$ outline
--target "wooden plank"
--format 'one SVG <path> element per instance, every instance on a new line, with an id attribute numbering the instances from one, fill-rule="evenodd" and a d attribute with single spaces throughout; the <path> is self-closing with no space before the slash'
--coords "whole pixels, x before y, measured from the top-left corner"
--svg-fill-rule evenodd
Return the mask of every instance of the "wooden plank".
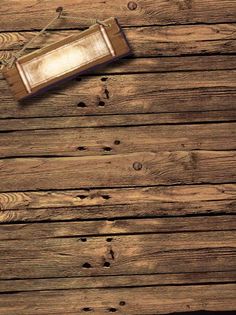
<path id="1" fill-rule="evenodd" d="M 180 217 L 172 218 L 133 219 L 108 221 L 94 221 L 50 223 L 18 224 L 0 225 L 0 240 L 26 240 L 46 238 L 69 237 L 75 236 L 77 237 L 82 236 L 81 241 L 87 242 L 87 238 L 83 236 L 100 235 L 114 235 L 138 233 L 172 233 L 188 231 L 188 232 L 201 231 L 211 231 L 236 230 L 236 221 L 234 216 L 228 215 L 229 216 L 203 217 L 188 217 L 184 218 Z M 112 238 L 108 237 L 106 241 L 112 242 Z"/>
<path id="2" fill-rule="evenodd" d="M 189 1 L 174 1 L 152 0 L 151 1 L 143 0 L 135 2 L 128 2 L 124 0 L 120 0 L 108 3 L 97 0 L 93 0 L 93 10 L 91 10 L 90 5 L 81 0 L 76 0 L 72 1 L 62 0 L 59 5 L 63 7 L 69 15 L 75 15 L 77 11 L 78 20 L 66 19 L 53 25 L 52 27 L 59 28 L 75 28 L 89 26 L 92 24 L 91 20 L 96 18 L 102 20 L 112 16 L 117 16 L 122 25 L 140 25 L 190 23 L 197 23 L 202 22 L 206 23 L 227 22 L 235 22 L 236 8 L 234 0 L 216 0 L 207 2 L 203 0 Z M 0 30 L 17 30 L 42 29 L 47 22 L 55 16 L 55 10 L 58 4 L 54 1 L 44 3 L 38 2 L 33 3 L 29 0 L 22 1 L 18 0 L 11 4 L 6 0 L 2 0 L 2 5 L 0 11 L 1 17 Z"/>
<path id="3" fill-rule="evenodd" d="M 6 82 L 0 79 L 0 95 L 1 109 L 0 118 L 5 118 L 65 116 L 113 114 L 142 113 L 179 112 L 193 111 L 226 110 L 235 110 L 236 78 L 236 70 L 231 71 L 205 71 L 152 74 L 108 75 L 104 82 L 103 77 L 84 77 L 80 83 L 75 80 L 57 88 L 43 96 L 27 100 L 20 104 L 13 101 L 12 96 Z"/>
<path id="4" fill-rule="evenodd" d="M 210 311 L 229 311 L 235 309 L 235 304 L 234 293 L 236 286 L 235 284 L 220 284 L 218 285 L 170 286 L 163 287 L 123 288 L 118 288 L 113 290 L 105 289 L 100 290 L 96 289 L 72 290 L 66 290 L 18 293 L 3 295 L 0 296 L 0 310 L 2 315 L 32 315 L 32 306 L 35 315 L 58 314 L 66 314 L 70 315 L 83 314 L 88 310 L 99 315 L 111 312 L 117 312 L 129 315 L 138 315 L 165 314 L 174 312 L 203 310 Z"/>
<path id="5" fill-rule="evenodd" d="M 132 49 L 133 55 L 137 57 L 176 56 L 198 54 L 223 54 L 234 53 L 236 49 L 236 38 L 235 34 L 236 28 L 236 24 L 215 24 L 213 25 L 200 24 L 196 25 L 185 25 L 163 26 L 156 26 L 132 28 L 128 28 L 124 30 L 127 38 Z M 37 32 L 9 32 L 5 33 L 0 33 L 0 51 L 7 52 L 12 49 L 19 50 L 26 43 L 39 33 Z M 49 32 L 45 35 L 37 39 L 28 47 L 31 51 L 59 41 L 72 34 L 77 34 L 81 31 L 75 30 L 68 31 L 55 31 Z"/>
<path id="6" fill-rule="evenodd" d="M 184 202 L 160 201 L 145 203 L 140 202 L 139 204 L 129 204 L 94 206 L 60 207 L 62 208 L 53 207 L 34 209 L 26 209 L 4 210 L 0 210 L 0 222 L 3 223 L 36 222 L 45 221 L 49 222 L 70 220 L 101 219 L 114 220 L 114 218 L 136 217 L 145 218 L 149 217 L 166 216 L 196 215 L 215 214 L 235 214 L 236 204 L 235 200 L 200 201 Z"/>
<path id="7" fill-rule="evenodd" d="M 110 65 L 104 66 L 100 68 L 95 69 L 88 73 L 93 74 L 103 74 L 128 73 L 134 73 L 163 72 L 186 71 L 190 71 L 223 70 L 231 70 L 236 69 L 236 56 L 232 55 L 201 55 L 199 56 L 192 56 L 164 57 L 136 58 L 125 58 L 118 60 Z M 0 64 L 2 60 L 8 60 L 14 55 L 12 54 L 17 52 L 15 50 L 11 51 L 0 51 Z M 0 79 L 4 78 L 0 73 Z M 1 39 L 1 33 L 0 36 Z"/>
<path id="8" fill-rule="evenodd" d="M 125 204 L 126 205 L 136 205 L 141 203 L 146 204 L 159 203 L 160 208 L 169 203 L 182 204 L 186 203 L 190 207 L 197 201 L 199 205 L 204 202 L 212 202 L 225 201 L 234 202 L 236 199 L 236 184 L 219 184 L 217 185 L 197 185 L 167 186 L 145 187 L 125 188 L 81 189 L 61 191 L 54 190 L 52 191 L 37 191 L 0 193 L 0 209 L 6 211 L 4 210 L 16 209 L 14 210 L 25 209 L 54 208 L 76 207 L 97 206 L 112 206 Z"/>
<path id="9" fill-rule="evenodd" d="M 232 122 L 236 121 L 236 110 L 226 110 L 222 111 L 210 111 L 192 112 L 170 113 L 146 114 L 134 114 L 110 115 L 88 116 L 55 117 L 33 118 L 26 118 L 0 119 L 0 131 L 36 130 L 72 128 L 84 128 L 88 127 L 90 128 L 103 127 L 128 126 L 151 125 L 176 124 L 208 122 Z"/>
<path id="10" fill-rule="evenodd" d="M 72 289 L 84 289 L 105 288 L 128 287 L 156 286 L 165 285 L 172 285 L 216 283 L 226 283 L 235 282 L 236 272 L 234 271 L 224 272 L 218 271 L 220 272 L 206 272 L 190 273 L 168 274 L 155 274 L 116 276 L 83 277 L 61 278 L 32 279 L 18 280 L 0 280 L 0 293 L 8 292 L 11 293 L 25 291 L 38 291 Z"/>
<path id="11" fill-rule="evenodd" d="M 9 279 L 86 276 L 140 274 L 165 273 L 199 272 L 226 271 L 235 270 L 235 241 L 236 231 L 212 231 L 210 232 L 200 232 L 129 235 L 112 236 L 112 242 L 107 242 L 107 237 L 101 236 L 87 238 L 87 242 L 83 242 L 80 237 L 75 237 L 40 239 L 17 240 L 1 241 L 0 244 L 1 255 L 0 260 L 0 279 Z"/>
<path id="12" fill-rule="evenodd" d="M 115 127 L 94 129 L 86 128 L 61 129 L 49 130 L 17 131 L 9 133 L 1 133 L 0 142 L 0 157 L 33 156 L 76 156 L 113 155 L 130 153 L 145 152 L 176 151 L 180 150 L 184 151 L 195 150 L 236 150 L 236 123 L 230 123 L 212 124 L 176 125 L 125 127 Z"/>
<path id="13" fill-rule="evenodd" d="M 105 156 L 73 157 L 47 158 L 12 158 L 0 160 L 0 167 L 2 170 L 0 174 L 0 191 L 6 191 L 34 190 L 49 189 L 66 189 L 96 187 L 114 187 L 155 185 L 168 184 L 219 183 L 227 183 L 236 181 L 236 155 L 235 151 L 195 151 L 189 152 L 178 151 L 174 152 L 166 152 L 152 153 L 152 152 Z"/>

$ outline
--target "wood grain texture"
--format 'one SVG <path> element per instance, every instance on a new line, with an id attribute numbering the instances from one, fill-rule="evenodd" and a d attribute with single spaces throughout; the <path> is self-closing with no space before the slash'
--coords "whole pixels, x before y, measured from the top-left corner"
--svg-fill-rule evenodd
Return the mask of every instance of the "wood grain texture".
<path id="1" fill-rule="evenodd" d="M 108 75 L 106 80 L 102 82 L 102 77 L 83 77 L 79 83 L 75 80 L 57 88 L 43 96 L 31 99 L 18 104 L 12 100 L 12 96 L 5 81 L 0 80 L 0 92 L 1 109 L 0 118 L 40 117 L 90 115 L 140 113 L 181 112 L 192 111 L 227 110 L 235 110 L 235 102 L 236 70 L 229 71 L 205 71 L 150 74 Z"/>
<path id="2" fill-rule="evenodd" d="M 81 130 L 81 128 L 48 130 L 28 131 L 17 131 L 9 133 L 2 133 L 0 139 L 0 157 L 33 156 L 81 156 L 104 155 L 112 155 L 150 151 L 157 153 L 163 151 L 176 151 L 180 150 L 184 151 L 195 150 L 236 150 L 236 123 L 232 123 L 212 124 L 202 125 L 202 124 L 175 125 L 127 127 L 115 128 L 104 128 L 94 129 L 86 128 Z"/>
<path id="3" fill-rule="evenodd" d="M 232 23 L 233 24 L 195 25 L 151 26 L 149 27 L 127 28 L 123 30 L 129 42 L 134 56 L 137 57 L 172 56 L 199 54 L 218 54 L 219 52 L 222 54 L 234 53 L 236 48 L 236 24 Z M 0 33 L 0 42 L 1 46 L 0 50 L 7 52 L 12 49 L 18 50 L 31 39 L 39 33 L 37 32 L 8 32 L 6 33 Z M 44 47 L 50 44 L 55 43 L 73 34 L 77 34 L 81 31 L 75 30 L 71 30 L 67 31 L 51 31 L 35 40 L 35 41 L 27 47 L 30 49 L 36 49 Z"/>
<path id="4" fill-rule="evenodd" d="M 155 0 L 139 0 L 130 4 L 128 1 L 124 0 L 102 2 L 97 0 L 93 1 L 92 10 L 91 9 L 91 4 L 85 2 L 81 0 L 76 0 L 70 1 L 62 0 L 59 5 L 64 7 L 68 14 L 73 15 L 77 12 L 78 20 L 73 20 L 67 19 L 54 24 L 52 27 L 61 28 L 68 28 L 90 26 L 91 22 L 90 19 L 96 18 L 102 20 L 111 16 L 117 16 L 122 25 L 139 25 L 162 24 L 191 23 L 196 23 L 203 22 L 207 23 L 226 22 L 235 22 L 236 6 L 234 0 L 216 0 L 207 2 L 203 0 L 189 1 L 185 1 L 179 0 L 175 1 Z M 41 29 L 44 25 L 43 21 L 49 21 L 55 14 L 55 10 L 58 6 L 58 2 L 54 0 L 45 2 L 31 1 L 27 0 L 23 1 L 18 0 L 13 3 L 3 0 L 0 12 L 1 16 L 0 30 L 6 30 Z"/>
<path id="5" fill-rule="evenodd" d="M 105 66 L 93 70 L 87 73 L 92 75 L 97 74 L 103 75 L 121 73 L 119 74 L 158 72 L 192 71 L 220 70 L 236 70 L 236 56 L 232 55 L 226 55 L 210 55 L 188 56 L 179 56 L 175 57 L 173 56 L 170 57 L 162 56 L 142 58 L 143 57 L 135 58 L 123 58 L 114 62 L 110 65 Z M 17 50 L 0 51 L 0 64 L 2 60 L 9 60 Z M 3 78 L 0 72 L 0 78 Z M 29 53 L 32 50 L 28 50 Z M 80 77 L 83 77 L 82 73 Z M 105 76 L 103 79 L 105 80 Z M 1 32 L 0 37 L 1 39 Z"/>
<path id="6" fill-rule="evenodd" d="M 92 23 L 87 18 L 105 19 L 111 16 L 117 16 L 133 50 L 133 55 L 85 74 L 45 94 L 17 104 L 13 100 L 8 86 L 0 74 L 0 315 L 75 315 L 88 313 L 102 315 L 114 313 L 128 315 L 150 315 L 197 311 L 229 311 L 233 314 L 236 308 L 235 298 L 236 176 L 235 124 L 236 118 L 236 2 L 232 0 L 166 0 L 68 1 L 2 1 L 0 8 L 0 60 L 9 58 L 34 36 L 54 16 L 56 7 L 63 6 L 69 14 L 78 15 L 81 19 L 57 21 L 52 28 L 28 47 L 27 53 L 77 33 Z"/>
<path id="7" fill-rule="evenodd" d="M 83 236 L 104 235 L 133 234 L 150 233 L 167 233 L 203 231 L 213 231 L 236 230 L 236 225 L 235 216 L 227 215 L 228 216 L 204 217 L 188 217 L 184 218 L 180 217 L 172 218 L 132 219 L 108 221 L 92 221 L 51 223 L 50 225 L 47 223 L 21 224 L 11 225 L 13 224 L 0 225 L 0 240 L 20 240 L 48 238 L 71 237 L 77 237 L 82 236 L 81 241 L 86 242 L 88 239 Z M 108 237 L 107 241 L 112 243 L 113 239 Z"/>
<path id="8" fill-rule="evenodd" d="M 199 203 L 212 201 L 216 203 L 219 201 L 236 201 L 236 184 L 217 184 L 215 185 L 191 185 L 146 187 L 124 188 L 80 189 L 61 191 L 60 190 L 18 192 L 0 193 L 0 209 L 3 210 L 31 209 L 48 208 L 78 207 L 95 206 L 112 206 L 125 204 L 126 205 L 145 203 L 145 204 L 158 203 L 163 206 L 166 203 L 186 203 L 190 206 L 197 202 Z"/>
<path id="9" fill-rule="evenodd" d="M 87 242 L 83 242 L 80 237 L 69 237 L 42 239 L 12 240 L 0 242 L 0 248 L 2 255 L 0 258 L 0 279 L 7 279 L 61 277 L 83 276 L 141 274 L 164 273 L 171 273 L 221 271 L 227 271 L 234 270 L 235 266 L 235 231 L 211 231 L 206 232 L 170 233 L 159 234 L 127 235 L 113 236 L 112 242 L 107 242 L 107 237 L 102 236 L 90 237 Z"/>
<path id="10" fill-rule="evenodd" d="M 116 127 L 120 126 L 124 127 L 129 126 L 156 125 L 175 124 L 211 122 L 236 122 L 236 108 L 235 110 L 213 111 L 186 112 L 174 113 L 143 114 L 104 115 L 92 116 L 81 116 L 59 117 L 29 118 L 0 119 L 0 131 L 11 131 L 28 130 L 32 131 L 37 130 L 60 129 L 69 128 L 83 128 L 112 127 Z"/>
<path id="11" fill-rule="evenodd" d="M 68 189 L 78 187 L 84 188 L 93 187 L 105 187 L 110 186 L 114 187 L 129 186 L 172 184 L 215 183 L 220 183 L 235 182 L 236 178 L 235 166 L 236 156 L 235 151 L 195 151 L 189 152 L 177 151 L 175 152 L 168 152 L 152 153 L 152 152 L 105 156 L 71 157 L 49 158 L 13 158 L 0 160 L 0 191 L 7 191 L 31 190 L 52 189 Z"/>
<path id="12" fill-rule="evenodd" d="M 0 297 L 0 309 L 2 315 L 19 315 L 23 312 L 27 315 L 31 315 L 32 305 L 34 305 L 35 311 L 35 315 L 58 314 L 65 314 L 72 315 L 84 313 L 84 308 L 89 308 L 93 312 L 100 315 L 114 311 L 121 314 L 135 314 L 139 315 L 164 314 L 170 313 L 174 311 L 186 311 L 207 310 L 211 311 L 218 310 L 234 310 L 235 306 L 234 297 L 235 284 L 223 284 L 219 285 L 211 285 L 183 286 L 179 287 L 171 286 L 164 287 L 124 288 L 120 288 L 112 290 L 107 289 L 99 290 L 69 290 L 55 291 L 7 294 Z M 120 303 L 124 301 L 125 305 L 121 306 Z"/>
<path id="13" fill-rule="evenodd" d="M 173 285 L 196 284 L 210 284 L 230 283 L 235 282 L 236 271 L 231 271 L 227 272 L 221 271 L 219 272 L 209 272 L 187 273 L 182 273 L 172 274 L 168 273 L 160 274 L 130 275 L 118 276 L 110 276 L 108 275 L 104 276 L 59 278 L 55 278 L 15 280 L 0 280 L 0 293 L 8 292 L 11 293 L 17 292 L 57 290 L 84 289 L 93 289 L 125 287 L 135 287 L 152 286 Z"/>

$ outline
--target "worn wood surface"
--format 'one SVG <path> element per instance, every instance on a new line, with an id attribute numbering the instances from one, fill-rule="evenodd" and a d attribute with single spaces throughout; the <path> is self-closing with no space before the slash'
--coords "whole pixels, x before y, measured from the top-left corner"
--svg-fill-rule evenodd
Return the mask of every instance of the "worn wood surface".
<path id="1" fill-rule="evenodd" d="M 232 0 L 190 0 L 84 1 L 80 0 L 60 1 L 1 1 L 0 8 L 0 61 L 8 59 L 35 35 L 55 14 L 56 7 L 63 6 L 68 13 L 79 16 L 78 21 L 67 19 L 56 23 L 41 37 L 29 46 L 27 52 L 43 47 L 82 30 L 91 24 L 90 18 L 106 19 L 113 15 L 118 18 L 130 43 L 133 52 L 131 56 L 83 75 L 40 96 L 18 103 L 14 101 L 6 82 L 0 74 L 0 315 L 70 315 L 87 314 L 103 315 L 113 313 L 128 315 L 150 315 L 202 311 L 220 312 L 227 311 L 232 315 L 236 310 L 235 296 L 236 258 L 235 251 L 236 211 L 236 2 Z"/>

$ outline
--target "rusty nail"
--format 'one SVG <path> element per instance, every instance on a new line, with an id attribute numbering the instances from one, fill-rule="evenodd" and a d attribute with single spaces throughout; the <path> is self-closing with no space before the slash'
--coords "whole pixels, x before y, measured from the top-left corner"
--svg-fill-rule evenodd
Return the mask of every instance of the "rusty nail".
<path id="1" fill-rule="evenodd" d="M 128 4 L 128 9 L 131 10 L 136 10 L 137 6 L 137 3 L 133 1 L 130 1 Z"/>
<path id="2" fill-rule="evenodd" d="M 133 168 L 137 171 L 141 170 L 142 168 L 142 164 L 139 162 L 134 162 L 133 164 Z"/>

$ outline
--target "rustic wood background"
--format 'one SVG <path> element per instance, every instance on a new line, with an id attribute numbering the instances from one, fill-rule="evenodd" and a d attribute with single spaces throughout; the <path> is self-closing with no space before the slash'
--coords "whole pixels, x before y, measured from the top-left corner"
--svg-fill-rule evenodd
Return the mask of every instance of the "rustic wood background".
<path id="1" fill-rule="evenodd" d="M 0 0 L 0 59 L 8 58 L 41 29 L 54 15 L 55 10 L 60 4 L 68 13 L 82 17 L 80 21 L 70 20 L 58 23 L 30 47 L 28 51 L 45 46 L 89 26 L 88 18 L 104 19 L 114 15 L 118 18 L 133 49 L 133 55 L 109 66 L 80 77 L 46 94 L 17 104 L 13 99 L 6 82 L 0 76 L 0 297 L 0 315 L 72 315 L 89 313 L 99 315 L 114 313 L 128 315 L 148 315 L 198 311 L 236 311 L 235 212 L 236 208 L 236 0 L 230 0 L 92 0 L 57 0 Z"/>

